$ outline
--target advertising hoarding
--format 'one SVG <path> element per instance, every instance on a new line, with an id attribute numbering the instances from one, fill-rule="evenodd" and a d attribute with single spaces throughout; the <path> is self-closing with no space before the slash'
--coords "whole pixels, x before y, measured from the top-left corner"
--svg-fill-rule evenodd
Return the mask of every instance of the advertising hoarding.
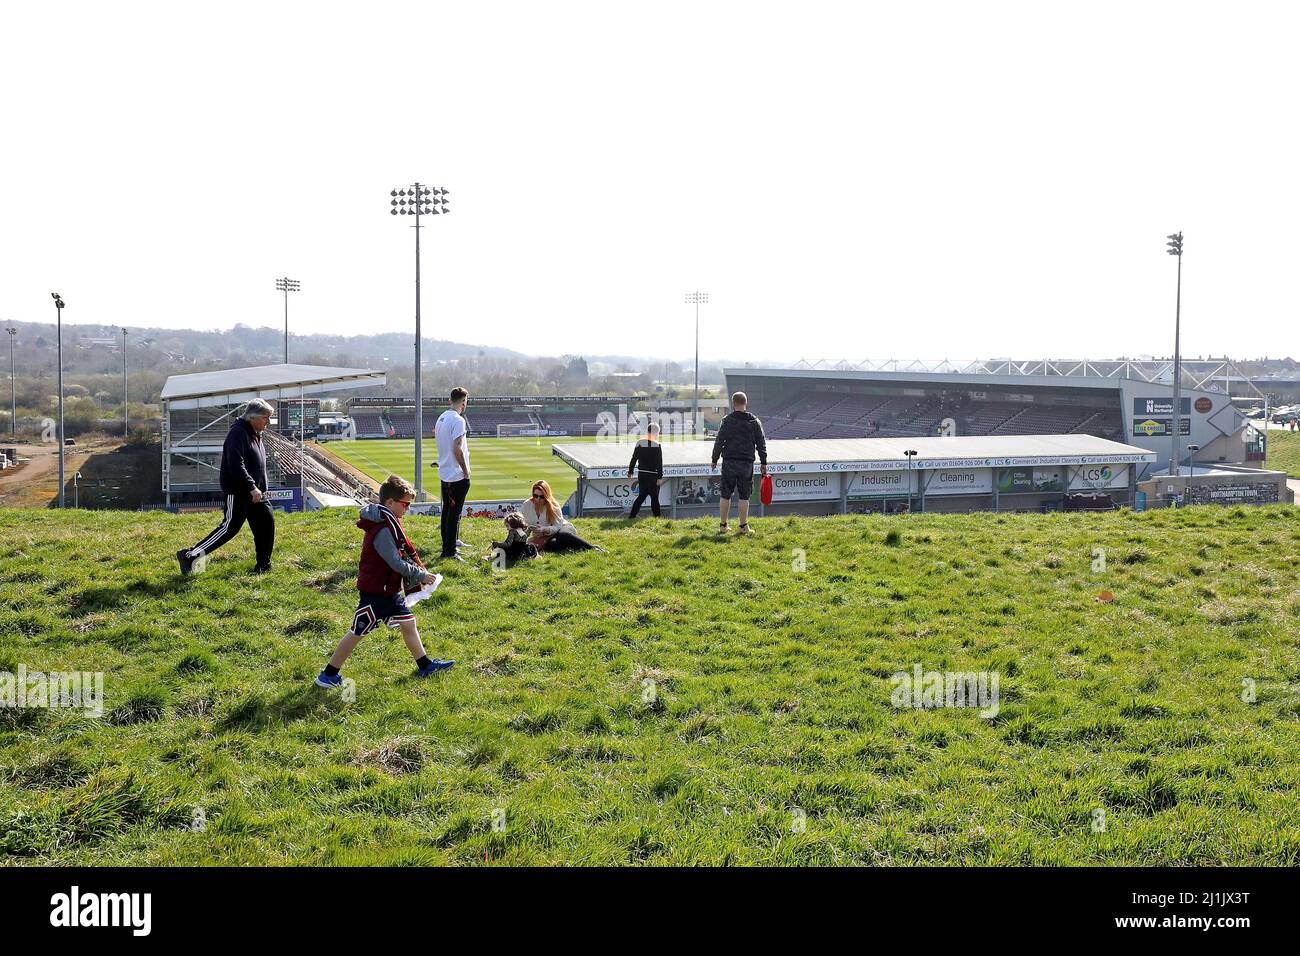
<path id="1" fill-rule="evenodd" d="M 933 470 L 926 475 L 925 495 L 966 494 L 991 494 L 993 486 L 993 471 L 988 468 L 949 468 Z"/>
<path id="2" fill-rule="evenodd" d="M 836 499 L 840 498 L 840 474 L 831 472 L 800 475 L 789 474 L 783 475 L 773 475 L 773 502 L 780 502 Z"/>
<path id="3" fill-rule="evenodd" d="M 291 488 L 272 488 L 267 491 L 264 496 L 274 510 L 289 512 L 296 512 L 304 510 L 300 487 Z"/>
<path id="4" fill-rule="evenodd" d="M 1168 416 L 1173 417 L 1173 401 L 1171 397 L 1148 398 L 1138 397 L 1133 398 L 1133 411 L 1134 417 Z M 1191 411 L 1191 399 L 1187 396 L 1181 396 L 1179 404 L 1180 415 L 1185 416 L 1189 415 Z"/>
<path id="5" fill-rule="evenodd" d="M 1001 494 L 1061 492 L 1064 487 L 1060 468 L 1023 468 L 1003 469 L 998 476 L 998 489 Z"/>
<path id="6" fill-rule="evenodd" d="M 860 472 L 849 474 L 847 494 L 850 499 L 915 495 L 917 488 L 916 480 L 917 472 L 894 471 Z"/>
<path id="7" fill-rule="evenodd" d="M 1133 425 L 1133 436 L 1138 437 L 1157 437 L 1171 434 L 1171 418 L 1135 417 Z M 1182 436 L 1190 436 L 1190 417 L 1179 417 L 1179 431 Z"/>
<path id="8" fill-rule="evenodd" d="M 639 485 L 636 479 L 627 479 L 625 473 L 622 478 L 590 480 L 584 482 L 583 509 L 629 509 L 639 492 Z M 662 505 L 670 504 L 670 482 L 665 480 L 658 490 L 658 498 Z"/>
<path id="9" fill-rule="evenodd" d="M 1125 487 L 1129 484 L 1129 466 L 1091 465 L 1070 467 L 1069 490 L 1091 490 Z"/>

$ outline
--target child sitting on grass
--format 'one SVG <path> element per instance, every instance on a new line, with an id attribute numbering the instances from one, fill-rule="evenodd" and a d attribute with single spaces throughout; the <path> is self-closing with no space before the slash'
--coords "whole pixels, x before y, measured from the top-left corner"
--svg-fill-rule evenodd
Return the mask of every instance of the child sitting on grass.
<path id="1" fill-rule="evenodd" d="M 370 504 L 362 508 L 357 526 L 365 532 L 358 572 L 359 603 L 349 632 L 343 637 L 328 664 L 315 679 L 316 686 L 335 690 L 343 686 L 340 670 L 362 638 L 381 623 L 400 628 L 406 644 L 417 664 L 416 676 L 425 677 L 454 666 L 454 660 L 429 659 L 418 634 L 415 616 L 405 602 L 406 589 L 421 584 L 437 584 L 442 576 L 429 573 L 423 566 L 413 545 L 403 530 L 400 519 L 416 496 L 414 488 L 400 476 L 390 475 L 379 490 L 380 504 Z"/>
<path id="2" fill-rule="evenodd" d="M 501 553 L 504 563 L 509 565 L 522 558 L 536 558 L 538 553 L 537 548 L 529 542 L 528 525 L 522 514 L 514 510 L 503 518 L 507 533 L 504 542 L 493 542 L 489 558 L 497 561 L 497 552 Z"/>

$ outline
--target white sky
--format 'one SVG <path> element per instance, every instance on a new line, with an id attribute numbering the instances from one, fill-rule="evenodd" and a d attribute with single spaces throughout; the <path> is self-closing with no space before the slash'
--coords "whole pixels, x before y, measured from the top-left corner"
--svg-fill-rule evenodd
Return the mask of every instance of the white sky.
<path id="1" fill-rule="evenodd" d="M 201 328 L 280 324 L 283 306 L 273 280 L 286 273 L 304 285 L 290 305 L 293 328 L 342 334 L 413 329 L 413 240 L 409 218 L 388 215 L 389 189 L 417 179 L 450 188 L 451 213 L 423 230 L 426 335 L 544 354 L 571 352 L 689 356 L 693 315 L 682 293 L 706 289 L 701 351 L 706 358 L 1102 357 L 1171 351 L 1175 261 L 1163 252 L 1166 233 L 1185 231 L 1184 354 L 1300 355 L 1294 271 L 1298 239 L 1296 5 L 1244 3 L 677 3 L 565 2 L 298 4 L 9 3 L 0 15 L 0 319 L 52 321 L 51 289 L 67 298 L 66 321 Z"/>

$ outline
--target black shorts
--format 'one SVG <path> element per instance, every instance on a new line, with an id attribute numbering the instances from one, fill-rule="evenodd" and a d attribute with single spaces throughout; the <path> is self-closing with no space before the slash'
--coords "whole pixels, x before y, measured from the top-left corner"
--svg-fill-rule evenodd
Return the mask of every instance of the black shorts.
<path id="1" fill-rule="evenodd" d="M 361 592 L 358 607 L 353 620 L 351 630 L 356 636 L 362 636 L 374 629 L 382 622 L 391 627 L 397 627 L 406 621 L 415 621 L 415 616 L 405 603 L 404 595 L 400 593 L 393 595 L 369 594 Z"/>
<path id="2" fill-rule="evenodd" d="M 734 493 L 738 493 L 741 498 L 747 500 L 752 497 L 753 475 L 753 462 L 733 459 L 723 459 L 721 468 L 720 495 L 722 499 L 730 499 Z"/>

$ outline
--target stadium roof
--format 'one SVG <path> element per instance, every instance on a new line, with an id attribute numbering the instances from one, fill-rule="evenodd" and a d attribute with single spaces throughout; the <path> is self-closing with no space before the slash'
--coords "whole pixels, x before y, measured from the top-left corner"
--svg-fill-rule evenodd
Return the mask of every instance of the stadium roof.
<path id="1" fill-rule="evenodd" d="M 730 383 L 736 377 L 762 377 L 841 381 L 850 380 L 920 385 L 941 382 L 945 385 L 969 386 L 978 389 L 994 386 L 1013 388 L 1081 388 L 1118 390 L 1125 380 L 1141 381 L 1145 390 L 1172 391 L 1171 382 L 1140 379 L 1118 374 L 1100 376 L 1041 374 L 1034 372 L 922 370 L 900 370 L 837 368 L 832 369 L 792 368 L 760 368 L 743 367 L 723 369 Z M 1207 379 L 1195 384 L 1183 383 L 1182 390 L 1184 395 L 1223 395 L 1223 388 Z M 1221 376 L 1213 382 L 1223 381 Z"/>
<path id="2" fill-rule="evenodd" d="M 366 369 L 292 364 L 271 365 L 170 376 L 162 389 L 161 400 L 176 409 L 225 406 L 246 402 L 254 398 L 271 399 L 294 398 L 353 388 L 386 385 L 386 372 Z"/>
<path id="3" fill-rule="evenodd" d="M 1085 434 L 1060 435 L 875 438 L 784 440 L 767 441 L 769 469 L 772 473 L 831 471 L 867 471 L 907 469 L 906 449 L 918 452 L 911 466 L 920 469 L 1025 466 L 1042 465 L 1146 463 L 1158 461 L 1156 452 Z M 631 453 L 631 443 L 597 442 L 554 445 L 551 451 L 587 478 L 625 477 Z M 664 476 L 709 474 L 713 441 L 671 441 L 663 443 Z"/>

